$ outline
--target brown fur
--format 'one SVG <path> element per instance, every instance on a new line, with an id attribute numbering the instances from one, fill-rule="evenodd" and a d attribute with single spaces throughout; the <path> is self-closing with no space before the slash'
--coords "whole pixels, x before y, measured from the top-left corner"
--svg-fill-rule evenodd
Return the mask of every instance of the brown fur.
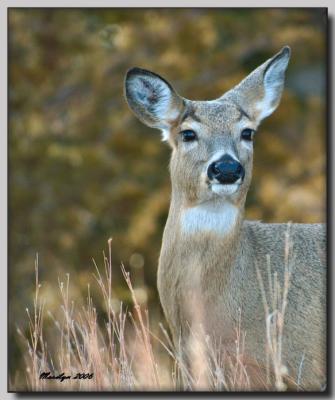
<path id="1" fill-rule="evenodd" d="M 138 69 L 131 70 L 126 77 L 126 98 L 133 111 L 146 125 L 163 129 L 172 148 L 170 167 L 172 187 L 172 195 L 169 214 L 164 232 L 158 271 L 158 288 L 161 302 L 176 345 L 181 341 L 182 347 L 186 350 L 190 327 L 200 322 L 214 341 L 221 341 L 223 349 L 229 351 L 234 347 L 235 331 L 241 309 L 241 329 L 246 333 L 245 354 L 251 365 L 261 365 L 260 370 L 265 370 L 266 335 L 264 306 L 256 270 L 258 268 L 263 278 L 266 295 L 270 300 L 267 257 L 270 257 L 272 271 L 277 273 L 279 283 L 284 281 L 286 224 L 268 224 L 244 221 L 244 204 L 251 180 L 253 151 L 240 140 L 240 131 L 245 128 L 257 129 L 261 120 L 267 116 L 278 106 L 284 82 L 284 75 L 290 53 L 288 48 L 284 48 L 281 52 L 261 65 L 236 87 L 215 101 L 192 101 L 181 98 L 166 81 L 152 73 Z M 290 228 L 290 241 L 293 246 L 289 259 L 292 272 L 285 318 L 282 360 L 292 380 L 296 382 L 301 368 L 301 387 L 307 390 L 320 390 L 325 381 L 326 296 L 325 226 L 316 224 L 293 224 Z M 206 172 L 209 160 L 220 150 L 232 152 L 245 169 L 245 179 L 236 192 L 225 195 L 215 194 L 210 188 Z M 225 215 L 230 216 L 230 210 L 237 210 L 231 226 L 220 225 L 218 230 L 209 228 Z M 186 129 L 196 130 L 198 138 L 196 143 L 183 143 L 180 132 Z M 185 230 L 185 213 L 195 209 L 194 217 L 190 213 L 190 231 Z M 201 217 L 205 223 L 202 230 Z"/>

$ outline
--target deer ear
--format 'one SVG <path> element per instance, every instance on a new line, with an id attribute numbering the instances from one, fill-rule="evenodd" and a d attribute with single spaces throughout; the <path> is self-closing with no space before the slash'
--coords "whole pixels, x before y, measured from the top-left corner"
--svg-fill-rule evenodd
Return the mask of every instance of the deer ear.
<path id="1" fill-rule="evenodd" d="M 281 97 L 284 86 L 285 78 L 285 72 L 287 68 L 290 57 L 290 47 L 284 47 L 280 52 L 271 59 L 266 66 L 263 79 L 264 94 L 260 102 L 258 102 L 257 107 L 260 113 L 258 118 L 262 119 L 270 115 L 278 106 L 280 102 Z"/>
<path id="2" fill-rule="evenodd" d="M 184 107 L 183 99 L 179 96 L 168 82 L 158 75 L 146 70 L 138 68 L 132 68 L 127 73 L 125 79 L 125 86 L 124 90 L 126 99 L 129 106 L 136 116 L 145 124 L 151 127 L 163 130 L 163 139 L 167 139 L 167 132 L 173 123 L 180 115 Z"/>
<path id="3" fill-rule="evenodd" d="M 285 46 L 281 51 L 261 65 L 250 74 L 237 86 L 231 91 L 226 94 L 228 96 L 233 96 L 235 101 L 241 105 L 245 109 L 259 122 L 268 116 L 278 107 L 281 97 L 285 80 L 285 72 L 287 68 L 291 52 L 289 47 Z"/>

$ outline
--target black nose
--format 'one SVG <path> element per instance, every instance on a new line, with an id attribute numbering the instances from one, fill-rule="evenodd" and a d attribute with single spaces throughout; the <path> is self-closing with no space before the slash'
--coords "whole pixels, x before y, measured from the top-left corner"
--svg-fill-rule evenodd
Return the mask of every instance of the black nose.
<path id="1" fill-rule="evenodd" d="M 243 166 L 236 160 L 229 155 L 224 155 L 221 159 L 209 165 L 207 173 L 209 180 L 217 179 L 220 183 L 225 184 L 230 184 L 234 183 L 239 179 L 243 180 L 245 173 Z"/>

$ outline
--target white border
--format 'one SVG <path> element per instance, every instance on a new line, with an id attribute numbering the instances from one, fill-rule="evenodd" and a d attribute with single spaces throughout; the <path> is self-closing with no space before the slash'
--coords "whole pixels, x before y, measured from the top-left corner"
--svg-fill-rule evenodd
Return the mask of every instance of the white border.
<path id="1" fill-rule="evenodd" d="M 65 0 L 52 1 L 48 0 L 37 0 L 33 1 L 27 0 L 1 0 L 0 5 L 0 102 L 0 148 L 1 152 L 0 163 L 0 187 L 2 188 L 0 214 L 1 271 L 0 282 L 0 312 L 1 318 L 0 341 L 0 399 L 13 399 L 18 395 L 7 393 L 7 7 L 119 7 L 192 7 L 258 7 L 328 7 L 328 13 L 330 20 L 334 18 L 335 12 L 335 0 L 320 1 L 296 0 L 266 1 L 234 0 L 234 2 L 225 2 L 218 0 L 171 0 L 157 3 L 157 0 L 115 0 L 111 1 L 97 0 Z M 57 396 L 53 394 L 52 398 L 67 399 L 73 398 L 72 394 L 61 393 Z M 331 51 L 332 59 L 330 63 L 330 71 L 334 70 L 334 51 Z M 334 49 L 334 29 L 329 39 Z M 334 239 L 328 246 L 334 250 Z M 334 107 L 331 103 L 329 111 L 333 114 Z M 33 393 L 31 396 L 25 395 L 25 398 L 36 398 Z M 98 398 L 103 396 L 93 395 L 88 398 Z M 119 397 L 111 392 L 110 396 L 114 398 Z M 334 187 L 334 177 L 332 172 L 332 187 Z M 334 289 L 334 270 L 332 274 L 333 280 L 332 285 Z M 334 155 L 334 143 L 330 153 Z M 334 262 L 330 262 L 329 269 L 333 266 Z M 329 375 L 329 380 L 335 381 Z M 331 92 L 334 99 L 333 87 Z M 330 311 L 334 309 L 332 303 Z M 285 398 L 291 398 L 288 394 Z M 333 136 L 333 132 L 328 133 Z M 83 395 L 80 397 L 88 397 Z"/>

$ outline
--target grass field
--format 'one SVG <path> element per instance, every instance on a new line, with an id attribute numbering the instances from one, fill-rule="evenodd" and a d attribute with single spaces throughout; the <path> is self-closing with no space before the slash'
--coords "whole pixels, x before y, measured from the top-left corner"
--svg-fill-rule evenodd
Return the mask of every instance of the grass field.
<path id="1" fill-rule="evenodd" d="M 225 355 L 214 350 L 209 337 L 201 329 L 192 333 L 189 345 L 190 351 L 187 364 L 172 342 L 169 333 L 161 321 L 151 321 L 145 302 L 139 302 L 129 274 L 121 264 L 121 269 L 132 299 L 132 308 L 128 309 L 114 297 L 112 285 L 111 240 L 109 240 L 109 256 L 104 255 L 104 264 L 101 268 L 93 261 L 94 276 L 88 286 L 87 297 L 83 303 L 82 307 L 78 307 L 71 297 L 69 273 L 64 281 L 58 280 L 60 297 L 59 312 L 56 317 L 46 309 L 42 286 L 39 280 L 38 255 L 35 261 L 35 289 L 33 307 L 26 309 L 29 328 L 28 337 L 19 329 L 26 368 L 24 381 L 17 375 L 11 377 L 10 386 L 16 390 L 47 391 L 51 390 L 60 391 L 180 391 L 184 390 L 237 391 L 253 390 L 248 368 L 244 363 L 244 346 L 245 332 L 241 331 L 239 323 L 236 327 L 235 348 Z M 280 391 L 286 390 L 287 370 L 281 356 L 281 350 L 286 303 L 289 286 L 290 270 L 286 268 L 283 288 L 275 275 L 269 275 L 272 285 L 272 294 L 276 299 L 275 309 L 269 304 L 275 304 L 266 298 L 262 275 L 257 271 L 263 298 L 266 318 L 267 356 L 268 361 L 266 382 L 262 382 L 263 390 Z M 92 298 L 90 288 L 91 284 L 98 284 L 101 295 L 97 300 Z M 102 316 L 97 312 L 96 303 L 103 301 L 104 312 Z M 45 328 L 46 319 L 51 320 L 52 324 Z M 295 383 L 299 391 L 299 381 Z"/>

